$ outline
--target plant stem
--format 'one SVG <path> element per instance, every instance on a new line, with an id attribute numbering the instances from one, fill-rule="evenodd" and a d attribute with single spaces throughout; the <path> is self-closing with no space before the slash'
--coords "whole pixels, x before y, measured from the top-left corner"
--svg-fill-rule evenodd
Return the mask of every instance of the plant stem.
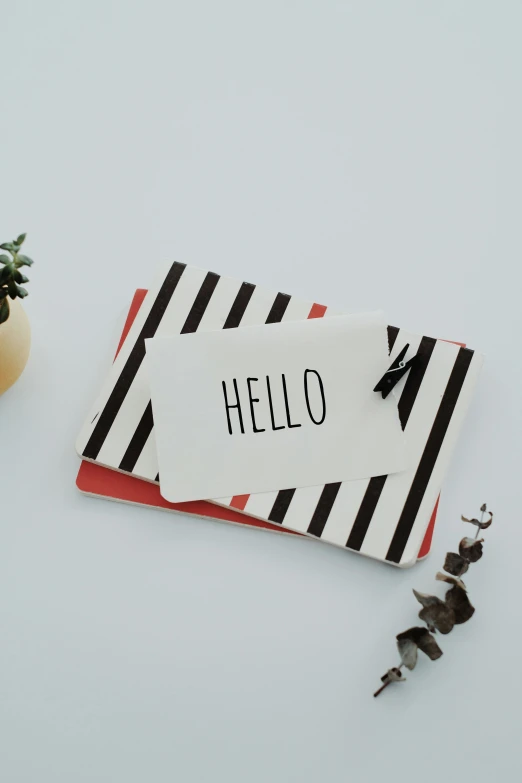
<path id="1" fill-rule="evenodd" d="M 393 682 L 393 680 L 389 680 L 383 684 L 372 696 L 376 697 L 387 687 Z M 396 668 L 400 670 L 403 668 L 404 664 L 402 663 L 397 667 Z"/>
<path id="2" fill-rule="evenodd" d="M 481 531 L 481 527 L 477 526 L 477 530 L 476 532 L 475 539 L 477 539 Z M 481 515 L 480 522 L 482 524 L 484 517 L 484 511 L 481 511 Z"/>
<path id="3" fill-rule="evenodd" d="M 383 690 L 390 685 L 392 681 L 390 680 L 389 680 L 380 687 L 373 695 L 375 697 L 376 697 L 381 694 Z"/>

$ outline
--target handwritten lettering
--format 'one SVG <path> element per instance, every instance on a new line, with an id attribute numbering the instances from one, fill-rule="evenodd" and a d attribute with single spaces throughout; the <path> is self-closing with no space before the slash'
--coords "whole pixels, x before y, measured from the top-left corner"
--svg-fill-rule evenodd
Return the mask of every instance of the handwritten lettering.
<path id="1" fill-rule="evenodd" d="M 291 396 L 287 384 L 287 380 L 283 372 L 280 382 L 275 381 L 273 386 L 269 376 L 265 377 L 266 394 L 253 388 L 254 384 L 260 384 L 260 379 L 256 377 L 248 377 L 245 382 L 247 399 L 253 434 L 266 432 L 268 428 L 260 426 L 260 422 L 270 419 L 271 431 L 298 428 L 302 426 L 291 413 Z M 326 419 L 326 402 L 323 382 L 318 372 L 312 369 L 305 369 L 303 376 L 303 391 L 306 408 L 310 421 L 315 425 L 320 426 Z M 245 425 L 237 379 L 233 377 L 232 382 L 234 394 L 230 398 L 227 389 L 227 382 L 223 379 L 222 386 L 228 431 L 231 435 L 238 432 L 238 424 L 241 434 L 245 434 Z M 274 401 L 276 393 L 282 399 L 286 416 L 286 424 L 282 423 L 276 424 L 274 408 Z M 313 406 L 310 401 L 310 391 L 315 385 L 319 392 L 319 397 L 315 393 L 314 398 L 315 402 Z M 232 410 L 237 410 L 238 423 L 233 427 L 231 415 Z M 263 417 L 263 411 L 265 399 L 269 415 Z M 276 392 L 277 385 L 281 389 Z M 254 409 L 259 405 L 258 412 Z M 248 410 L 246 404 L 244 410 Z M 253 396 L 258 394 L 263 396 Z"/>

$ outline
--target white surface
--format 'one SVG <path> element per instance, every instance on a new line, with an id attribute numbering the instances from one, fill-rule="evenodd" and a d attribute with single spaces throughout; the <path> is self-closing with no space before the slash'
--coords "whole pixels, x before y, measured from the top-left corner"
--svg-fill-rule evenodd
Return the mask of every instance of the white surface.
<path id="1" fill-rule="evenodd" d="M 382 313 L 325 318 L 157 338 L 146 341 L 146 373 L 150 382 L 162 496 L 173 503 L 307 486 L 385 475 L 408 469 L 405 442 L 393 394 L 385 400 L 371 390 L 389 366 L 387 329 Z M 251 396 L 254 421 L 249 408 L 249 389 Z M 267 377 L 270 385 L 270 403 L 268 398 Z M 271 415 L 278 429 L 272 428 Z"/>
<path id="2" fill-rule="evenodd" d="M 520 591 L 520 336 L 521 28 L 522 8 L 518 2 L 309 2 L 295 3 L 63 2 L 2 4 L 1 239 L 28 230 L 27 253 L 35 258 L 27 306 L 34 332 L 33 356 L 21 382 L 0 399 L 0 738 L 0 777 L 9 783 L 222 781 L 228 783 L 396 780 L 420 767 L 426 783 L 443 780 L 519 779 L 520 629 L 516 621 Z M 111 358 L 115 315 L 127 306 L 132 289 L 145 283 L 158 259 L 177 258 L 351 310 L 383 307 L 397 325 L 468 342 L 488 357 L 445 489 L 432 557 L 406 572 L 317 544 L 85 498 L 75 491 L 74 437 Z M 435 664 L 423 659 L 405 683 L 372 700 L 380 675 L 395 662 L 394 635 L 415 622 L 417 606 L 410 589 L 437 590 L 432 576 L 463 533 L 459 513 L 472 514 L 485 499 L 497 513 L 482 560 L 466 578 L 477 613 L 471 621 L 440 641 L 446 654 Z"/>

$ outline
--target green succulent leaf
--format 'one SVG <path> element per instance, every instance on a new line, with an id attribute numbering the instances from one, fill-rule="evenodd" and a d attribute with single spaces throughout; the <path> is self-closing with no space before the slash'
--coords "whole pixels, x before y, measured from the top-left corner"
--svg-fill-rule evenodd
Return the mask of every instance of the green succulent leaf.
<path id="1" fill-rule="evenodd" d="M 12 274 L 12 266 L 10 263 L 9 265 L 5 265 L 0 271 L 0 285 L 5 284 L 6 284 L 9 279 L 11 278 Z"/>
<path id="2" fill-rule="evenodd" d="M 23 266 L 25 265 L 30 266 L 33 264 L 33 260 L 29 257 L 25 255 L 19 254 L 17 257 L 17 266 Z"/>
<path id="3" fill-rule="evenodd" d="M 4 323 L 9 317 L 10 311 L 9 306 L 9 302 L 7 298 L 4 298 L 0 303 L 0 324 Z"/>
<path id="4" fill-rule="evenodd" d="M 12 299 L 16 299 L 18 295 L 17 285 L 16 284 L 12 278 L 10 278 L 7 282 L 7 286 L 9 294 L 9 295 Z"/>
<path id="5" fill-rule="evenodd" d="M 30 257 L 23 255 L 18 255 L 18 251 L 26 238 L 26 233 L 19 235 L 15 242 L 11 242 L 3 243 L 0 248 L 11 252 L 12 258 L 4 254 L 0 254 L 0 292 L 1 290 L 0 301 L 2 304 L 4 320 L 9 316 L 9 306 L 3 304 L 7 299 L 8 295 L 13 300 L 18 297 L 22 299 L 28 295 L 28 291 L 20 284 L 29 282 L 28 278 L 19 270 L 20 267 L 33 265 L 33 261 Z"/>

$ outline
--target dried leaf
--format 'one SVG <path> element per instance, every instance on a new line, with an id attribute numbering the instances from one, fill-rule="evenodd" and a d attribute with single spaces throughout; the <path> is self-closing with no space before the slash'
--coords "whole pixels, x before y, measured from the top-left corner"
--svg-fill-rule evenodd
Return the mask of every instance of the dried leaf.
<path id="1" fill-rule="evenodd" d="M 423 628 L 413 629 L 419 631 L 417 638 L 417 644 L 420 650 L 430 658 L 430 660 L 435 660 L 441 657 L 443 653 L 432 634 L 426 629 Z"/>
<path id="2" fill-rule="evenodd" d="M 493 514 L 492 512 L 487 512 L 490 516 L 489 520 L 482 522 L 475 518 L 469 519 L 463 516 L 461 516 L 462 521 L 472 524 L 476 526 L 482 530 L 486 529 L 492 524 Z"/>
<path id="3" fill-rule="evenodd" d="M 436 573 L 436 580 L 452 585 L 446 592 L 444 601 L 436 596 L 413 590 L 415 597 L 422 607 L 417 616 L 426 623 L 427 627 L 412 627 L 396 636 L 398 650 L 401 660 L 401 665 L 389 670 L 381 679 L 383 683 L 373 695 L 377 696 L 393 682 L 406 680 L 401 673 L 403 666 L 412 671 L 417 665 L 419 648 L 432 660 L 438 659 L 443 653 L 432 634 L 438 631 L 443 634 L 449 633 L 455 625 L 467 622 L 474 615 L 475 610 L 468 597 L 466 586 L 460 577 L 469 570 L 469 564 L 476 562 L 483 556 L 483 540 L 478 538 L 480 531 L 491 527 L 494 513 L 488 511 L 485 503 L 480 507 L 481 515 L 480 520 L 475 518 L 469 519 L 462 516 L 463 521 L 473 525 L 477 528 L 475 538 L 465 537 L 459 543 L 459 552 L 447 552 L 442 572 Z M 490 516 L 483 522 L 485 513 Z"/>
<path id="4" fill-rule="evenodd" d="M 458 577 L 464 574 L 469 569 L 469 564 L 465 558 L 459 554 L 450 552 L 447 553 L 443 568 L 448 573 Z"/>
<path id="5" fill-rule="evenodd" d="M 471 563 L 475 563 L 482 557 L 483 551 L 483 539 L 475 539 L 468 537 L 464 537 L 459 544 L 459 552 L 462 557 Z"/>
<path id="6" fill-rule="evenodd" d="M 422 593 L 413 589 L 413 592 L 416 598 L 422 606 L 426 608 L 432 606 L 442 603 L 438 597 L 431 595 Z"/>
<path id="7" fill-rule="evenodd" d="M 466 590 L 465 584 L 460 578 L 451 576 L 443 573 L 439 571 L 436 575 L 436 580 L 445 582 L 453 585 L 457 585 L 463 589 Z"/>
<path id="8" fill-rule="evenodd" d="M 387 673 L 380 678 L 383 683 L 394 682 L 405 681 L 406 678 L 404 678 L 399 668 L 394 667 L 385 672 Z"/>
<path id="9" fill-rule="evenodd" d="M 452 608 L 436 596 L 427 595 L 414 590 L 413 592 L 418 601 L 422 604 L 423 608 L 419 613 L 419 618 L 425 622 L 431 632 L 438 630 L 441 634 L 447 634 L 452 630 L 455 623 L 455 616 Z"/>
<path id="10" fill-rule="evenodd" d="M 397 644 L 402 663 L 411 670 L 415 667 L 417 660 L 417 649 L 419 649 L 428 656 L 431 660 L 435 660 L 443 654 L 434 638 L 426 628 L 422 627 L 414 627 L 397 635 Z"/>
<path id="11" fill-rule="evenodd" d="M 433 632 L 438 631 L 443 634 L 449 634 L 455 625 L 455 616 L 453 610 L 448 607 L 443 601 L 440 605 L 423 608 L 419 613 L 419 618 L 425 622 L 429 630 Z"/>
<path id="12" fill-rule="evenodd" d="M 446 605 L 453 611 L 456 624 L 461 624 L 467 621 L 473 616 L 475 609 L 470 602 L 466 591 L 457 585 L 456 585 L 446 592 Z"/>
<path id="13" fill-rule="evenodd" d="M 403 677 L 399 667 L 395 667 L 388 670 L 381 678 L 383 685 L 373 694 L 376 698 L 383 691 L 393 682 L 404 682 L 406 678 Z"/>
<path id="14" fill-rule="evenodd" d="M 397 635 L 397 643 L 399 654 L 401 658 L 401 662 L 411 671 L 415 668 L 417 661 L 417 654 L 418 646 L 415 641 L 405 633 Z"/>

